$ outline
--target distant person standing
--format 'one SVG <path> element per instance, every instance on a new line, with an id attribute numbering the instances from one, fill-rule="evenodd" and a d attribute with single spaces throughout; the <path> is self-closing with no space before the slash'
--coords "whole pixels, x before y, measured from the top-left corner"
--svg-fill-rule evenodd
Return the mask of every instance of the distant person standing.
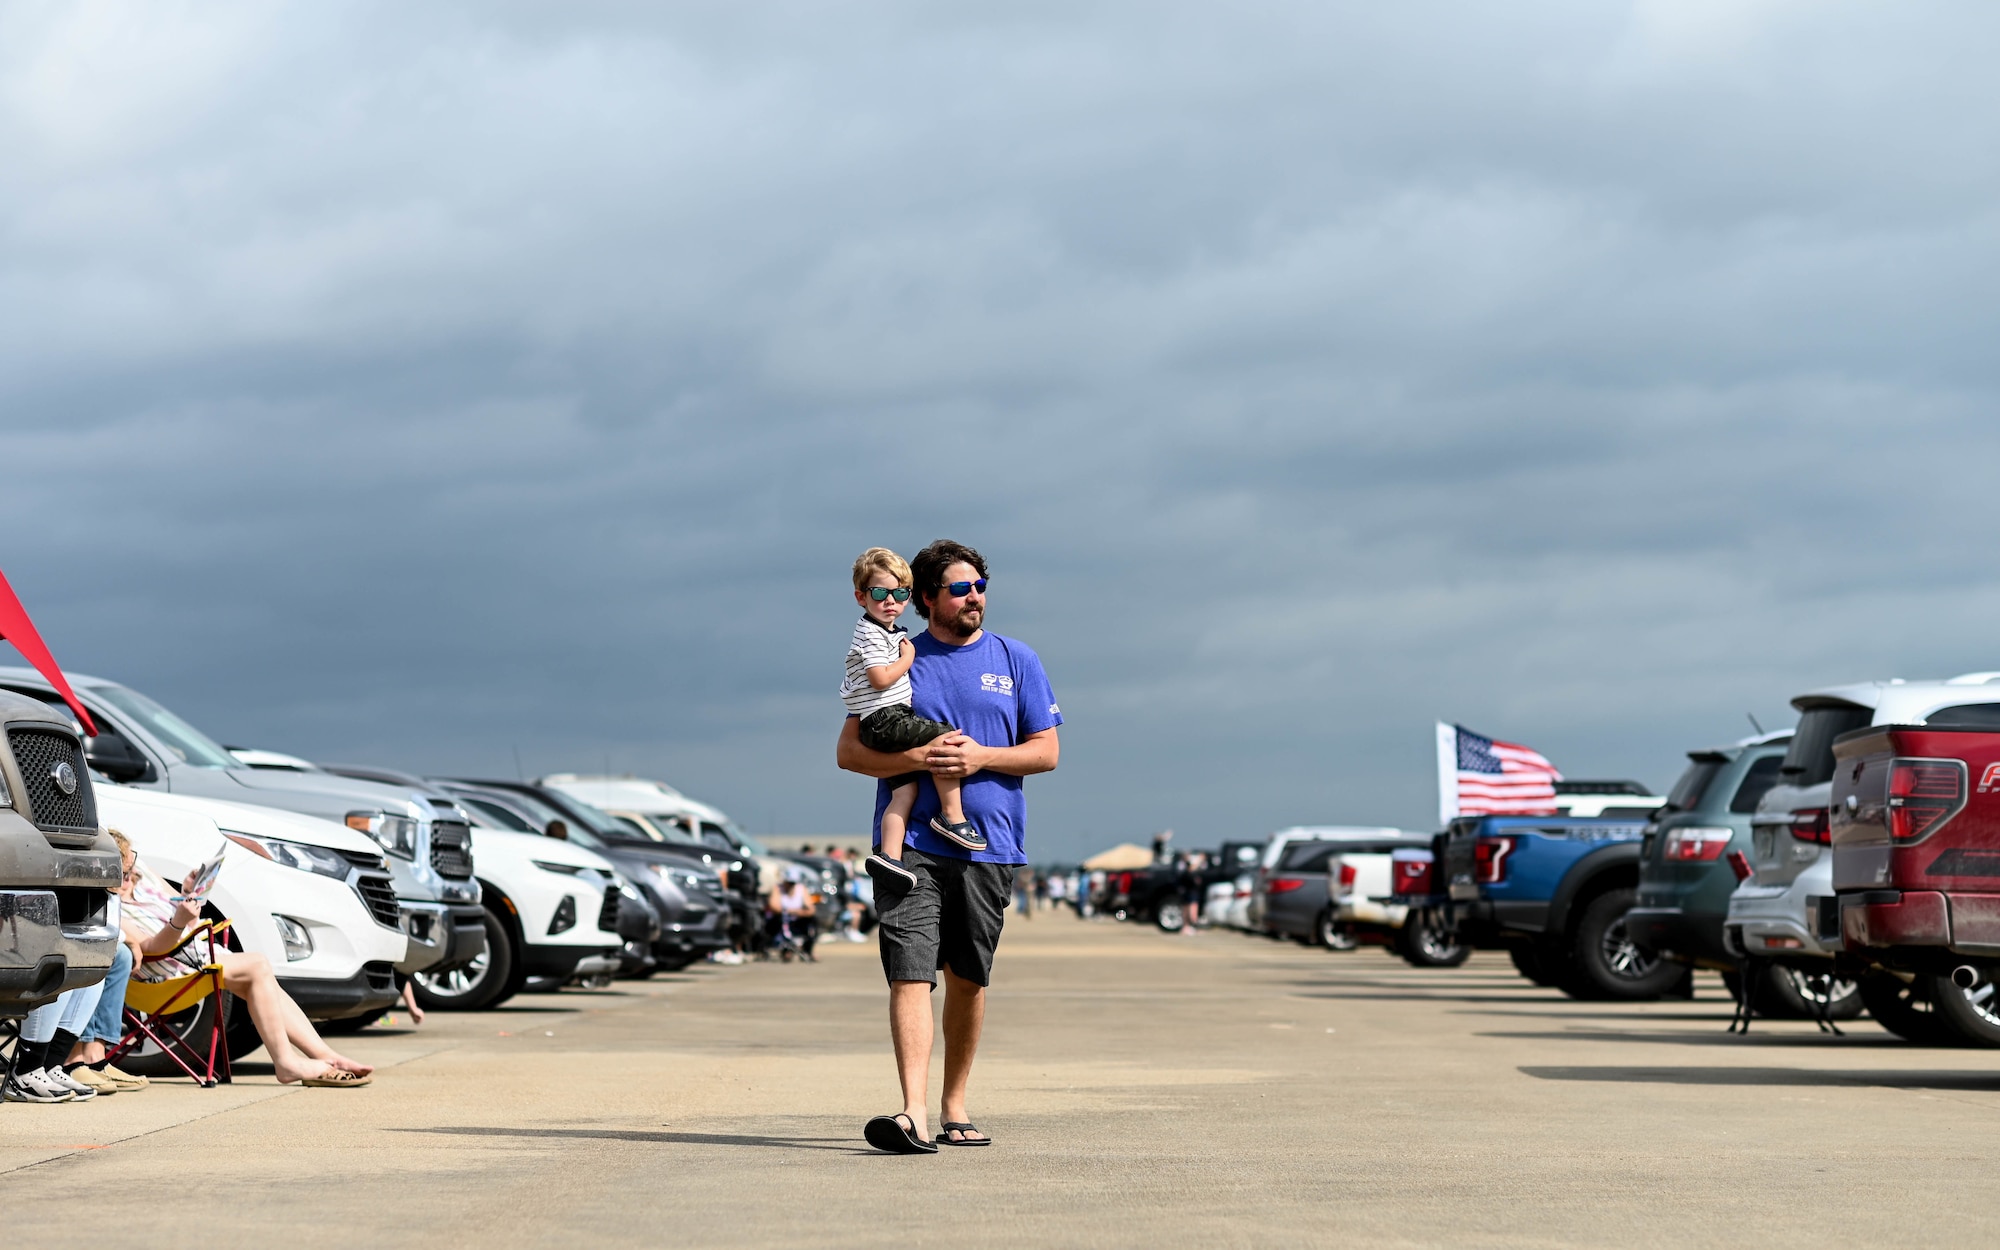
<path id="1" fill-rule="evenodd" d="M 901 861 L 915 881 L 908 885 L 878 878 L 876 892 L 881 958 L 889 985 L 891 1030 L 904 1101 L 902 1112 L 869 1120 L 863 1135 L 876 1148 L 897 1153 L 934 1153 L 938 1143 L 984 1147 L 992 1140 L 972 1123 L 967 1104 L 970 1069 L 980 1039 L 992 962 L 1017 869 L 1026 866 L 1024 777 L 1057 767 L 1061 716 L 1039 657 L 1022 642 L 983 630 L 988 569 L 980 553 L 955 541 L 933 541 L 910 562 L 913 605 L 929 627 L 914 639 L 910 676 L 914 715 L 958 727 L 922 746 L 889 754 L 862 745 L 858 714 L 845 720 L 836 752 L 839 767 L 877 778 L 876 837 L 892 796 L 887 780 L 922 770 Z M 927 1134 L 927 1090 L 933 1031 L 930 997 L 939 969 L 945 976 L 945 1065 L 939 1138 Z M 938 832 L 929 820 L 940 811 L 936 777 L 957 781 L 965 818 L 984 835 L 987 849 L 975 851 Z"/>

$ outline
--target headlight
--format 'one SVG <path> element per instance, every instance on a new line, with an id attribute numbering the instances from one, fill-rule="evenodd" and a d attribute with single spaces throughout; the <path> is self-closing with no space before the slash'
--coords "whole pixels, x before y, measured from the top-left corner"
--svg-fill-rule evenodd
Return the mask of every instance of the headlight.
<path id="1" fill-rule="evenodd" d="M 566 875 L 578 875 L 582 870 L 580 866 L 538 860 L 533 862 L 534 866 L 549 872 Z"/>
<path id="2" fill-rule="evenodd" d="M 414 859 L 418 842 L 419 826 L 417 821 L 410 818 L 379 812 L 350 812 L 344 820 L 348 827 L 368 835 L 389 853 L 405 859 Z"/>
<path id="3" fill-rule="evenodd" d="M 265 858 L 285 866 L 341 880 L 346 880 L 351 866 L 344 856 L 335 851 L 322 847 L 224 831 L 225 838 Z"/>

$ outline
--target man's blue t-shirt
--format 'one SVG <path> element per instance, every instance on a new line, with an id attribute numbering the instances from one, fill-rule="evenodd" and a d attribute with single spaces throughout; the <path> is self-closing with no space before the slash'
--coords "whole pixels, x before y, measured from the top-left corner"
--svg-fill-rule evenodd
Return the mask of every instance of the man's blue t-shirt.
<path id="1" fill-rule="evenodd" d="M 967 646 L 948 646 L 926 631 L 912 637 L 915 655 L 910 673 L 913 689 L 912 708 L 918 715 L 954 725 L 982 746 L 1017 746 L 1028 736 L 1064 723 L 1038 655 L 1024 644 L 987 631 Z M 922 776 L 905 844 L 926 854 L 1010 865 L 1026 864 L 1024 778 L 984 770 L 964 780 L 960 795 L 967 817 L 987 838 L 988 850 L 972 853 L 929 830 L 928 823 L 940 808 L 932 777 Z M 875 841 L 879 847 L 881 818 L 891 794 L 886 781 L 878 783 L 873 825 Z"/>

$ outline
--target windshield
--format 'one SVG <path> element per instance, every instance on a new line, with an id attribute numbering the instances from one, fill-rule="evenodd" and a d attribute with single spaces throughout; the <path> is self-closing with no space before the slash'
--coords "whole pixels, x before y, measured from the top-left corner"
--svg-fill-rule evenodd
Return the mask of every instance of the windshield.
<path id="1" fill-rule="evenodd" d="M 1833 741 L 1841 734 L 1870 725 L 1873 715 L 1871 709 L 1843 702 L 1810 708 L 1803 711 L 1781 768 L 1784 783 L 1798 787 L 1812 786 L 1830 781 L 1835 768 Z"/>
<path id="2" fill-rule="evenodd" d="M 145 696 L 121 686 L 104 685 L 91 688 L 91 693 L 140 724 L 150 736 L 175 755 L 182 763 L 203 768 L 239 768 L 244 766 L 224 748 L 166 709 Z"/>
<path id="3" fill-rule="evenodd" d="M 1755 760 L 1741 782 L 1730 804 L 1730 812 L 1737 814 L 1749 814 L 1755 812 L 1763 795 L 1779 781 L 1778 769 L 1783 757 L 1773 753 Z"/>
<path id="4" fill-rule="evenodd" d="M 513 832 L 540 833 L 530 823 L 504 807 L 484 800 L 461 796 L 459 801 L 477 815 L 483 823 L 489 823 L 496 828 Z"/>

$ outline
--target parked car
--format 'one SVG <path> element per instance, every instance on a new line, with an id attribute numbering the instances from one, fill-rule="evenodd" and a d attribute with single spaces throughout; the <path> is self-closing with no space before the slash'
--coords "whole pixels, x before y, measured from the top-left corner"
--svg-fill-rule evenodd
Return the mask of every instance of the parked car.
<path id="1" fill-rule="evenodd" d="M 1326 865 L 1327 909 L 1319 916 L 1320 943 L 1334 950 L 1367 942 L 1396 946 L 1410 908 L 1396 898 L 1393 865 L 1396 852 L 1429 854 L 1430 837 L 1411 833 L 1397 840 L 1338 847 Z"/>
<path id="2" fill-rule="evenodd" d="M 1812 691 L 1791 701 L 1801 715 L 1775 783 L 1765 794 L 1752 818 L 1750 874 L 1733 892 L 1723 930 L 1731 953 L 1767 960 L 1799 972 L 1837 1002 L 1857 997 L 1885 1027 L 1907 1007 L 1907 985 L 1889 986 L 1881 977 L 1862 985 L 1835 974 L 1832 960 L 1840 951 L 1833 874 L 1829 804 L 1836 763 L 1833 744 L 1842 734 L 1880 724 L 1924 724 L 1990 726 L 2000 707 L 2000 674 L 1972 673 L 1942 681 L 1878 681 Z"/>
<path id="3" fill-rule="evenodd" d="M 448 798 L 434 792 L 404 789 L 292 768 L 252 768 L 192 725 L 141 693 L 101 678 L 69 673 L 74 689 L 100 731 L 85 747 L 89 767 L 110 780 L 133 787 L 272 807 L 339 822 L 367 835 L 384 849 L 396 887 L 402 924 L 409 941 L 401 972 L 461 966 L 478 954 L 485 932 L 471 855 L 469 822 Z M 32 668 L 0 668 L 0 688 L 39 700 L 67 720 L 71 715 L 53 688 Z"/>
<path id="4" fill-rule="evenodd" d="M 1211 859 L 1206 874 L 1201 920 L 1205 927 L 1247 928 L 1249 900 L 1252 894 L 1264 847 L 1263 842 L 1231 841 L 1222 844 Z"/>
<path id="5" fill-rule="evenodd" d="M 1647 830 L 1641 849 L 1638 901 L 1626 921 L 1637 944 L 1677 963 L 1724 972 L 1734 992 L 1742 994 L 1737 957 L 1725 942 L 1723 933 L 1730 899 L 1738 883 L 1729 855 L 1751 852 L 1750 820 L 1765 793 L 1775 784 L 1792 735 L 1789 730 L 1755 736 L 1725 747 L 1689 752 L 1689 765 Z M 1830 979 L 1831 967 L 1815 970 L 1759 961 L 1755 1000 L 1769 1015 L 1851 1017 L 1862 1009 L 1849 984 Z"/>
<path id="6" fill-rule="evenodd" d="M 1837 738 L 1830 804 L 1834 906 L 1818 912 L 1819 938 L 1842 945 L 1841 961 L 1867 968 L 1861 980 L 1871 1011 L 1886 1028 L 1914 1041 L 2000 1045 L 2000 826 L 2000 704 L 1980 712 L 1961 707 L 1935 724 L 1875 726 Z M 1949 723 L 1983 718 L 1985 727 Z"/>
<path id="7" fill-rule="evenodd" d="M 1267 921 L 1266 911 L 1268 904 L 1267 884 L 1292 846 L 1301 842 L 1328 842 L 1394 839 L 1403 834 L 1401 830 L 1391 827 L 1337 826 L 1294 826 L 1277 831 L 1264 843 L 1250 897 L 1245 908 L 1244 928 L 1271 936 L 1282 936 L 1272 930 Z"/>
<path id="8" fill-rule="evenodd" d="M 1143 868 L 1106 870 L 1096 897 L 1092 899 L 1094 909 L 1115 919 L 1154 924 L 1165 932 L 1179 932 L 1185 925 L 1183 868 L 1173 860 L 1163 860 Z"/>
<path id="9" fill-rule="evenodd" d="M 1428 838 L 1398 833 L 1395 837 L 1355 838 L 1332 841 L 1293 841 L 1262 886 L 1263 922 L 1268 933 L 1337 950 L 1352 949 L 1359 942 L 1351 925 L 1344 927 L 1335 920 L 1333 894 L 1339 879 L 1338 861 L 1343 854 L 1373 852 L 1385 858 L 1394 848 L 1425 845 Z"/>
<path id="10" fill-rule="evenodd" d="M 1390 883 L 1387 902 L 1402 909 L 1403 917 L 1393 936 L 1392 949 L 1415 968 L 1456 967 L 1469 959 L 1473 948 L 1458 936 L 1453 926 L 1450 900 L 1439 883 L 1441 875 L 1437 870 L 1438 854 L 1449 834 L 1434 835 L 1429 847 L 1395 848 L 1388 857 Z"/>
<path id="11" fill-rule="evenodd" d="M 40 700 L 0 691 L 0 722 L 4 722 L 5 743 L 0 752 L 0 935 L 0 1016 L 18 1016 L 67 990 L 95 984 L 106 976 L 121 938 L 109 904 L 123 872 L 119 852 L 100 826 L 95 793 L 77 728 L 67 712 L 57 713 Z"/>
<path id="12" fill-rule="evenodd" d="M 1436 844 L 1449 925 L 1460 940 L 1479 949 L 1506 948 L 1520 971 L 1534 982 L 1559 988 L 1573 997 L 1634 1000 L 1658 997 L 1686 981 L 1689 971 L 1637 946 L 1625 920 L 1636 899 L 1639 852 L 1646 824 L 1635 818 L 1581 818 L 1559 816 L 1469 816 L 1452 821 Z"/>
<path id="13" fill-rule="evenodd" d="M 323 1022 L 372 1020 L 400 999 L 393 971 L 408 947 L 392 878 L 380 847 L 369 838 L 341 824 L 271 808 L 107 784 L 98 788 L 100 820 L 125 835 L 148 868 L 172 882 L 221 853 L 221 866 L 204 908 L 205 917 L 231 922 L 225 941 L 230 948 L 265 955 L 281 985 L 309 1019 Z M 247 1012 L 236 1011 L 224 1020 L 229 1058 L 238 1060 L 262 1044 Z M 149 1042 L 122 1065 L 142 1075 L 174 1075 L 180 1069 Z M 171 1026 L 187 1037 L 204 1035 L 217 1002 L 210 997 L 196 1010 L 176 1016 Z"/>
<path id="14" fill-rule="evenodd" d="M 511 819 L 545 833 L 561 820 L 568 840 L 610 860 L 645 896 L 661 921 L 658 936 L 652 940 L 655 969 L 675 972 L 714 951 L 728 948 L 743 924 L 761 924 L 761 909 L 752 921 L 743 919 L 749 903 L 734 896 L 709 864 L 701 848 L 683 843 L 650 841 L 594 807 L 531 783 L 486 782 L 433 778 L 434 783 L 499 824 Z"/>

